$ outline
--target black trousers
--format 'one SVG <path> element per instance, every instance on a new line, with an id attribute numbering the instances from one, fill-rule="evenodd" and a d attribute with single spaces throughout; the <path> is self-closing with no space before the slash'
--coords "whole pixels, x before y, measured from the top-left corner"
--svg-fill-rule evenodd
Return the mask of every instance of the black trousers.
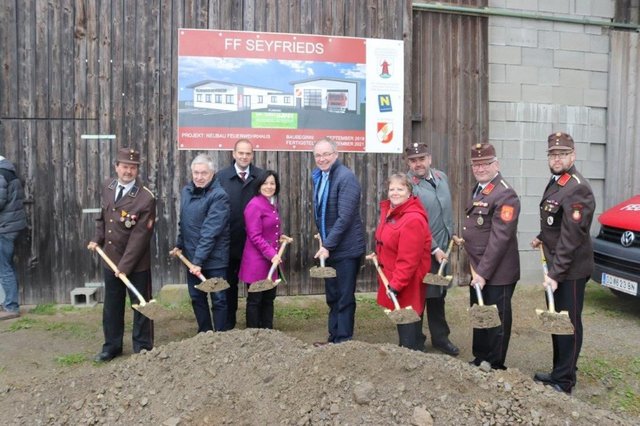
<path id="1" fill-rule="evenodd" d="M 553 369 L 551 373 L 552 379 L 568 392 L 575 386 L 576 382 L 577 361 L 580 354 L 583 338 L 583 328 L 581 316 L 583 308 L 585 288 L 588 277 L 582 279 L 559 282 L 558 287 L 554 293 L 555 308 L 558 312 L 567 310 L 574 327 L 574 335 L 552 335 L 553 353 Z"/>
<path id="2" fill-rule="evenodd" d="M 398 324 L 397 327 L 399 339 L 399 346 L 414 350 L 422 350 L 423 346 L 422 337 L 422 332 L 421 321 L 408 324 Z"/>
<path id="3" fill-rule="evenodd" d="M 427 292 L 425 308 L 428 326 L 431 337 L 432 343 L 436 345 L 444 345 L 449 339 L 450 329 L 446 320 L 445 307 L 445 300 L 447 293 L 446 287 L 433 286 L 429 286 Z M 434 255 L 431 258 L 431 273 L 437 273 L 440 265 Z M 423 344 L 426 342 L 426 336 L 420 331 Z M 423 317 L 422 315 L 420 324 L 422 331 Z M 446 267 L 445 272 L 446 275 Z"/>
<path id="4" fill-rule="evenodd" d="M 273 328 L 274 306 L 274 302 L 277 291 L 277 286 L 276 288 L 261 292 L 247 292 L 246 309 L 246 324 L 247 328 L 260 328 L 271 329 Z"/>
<path id="5" fill-rule="evenodd" d="M 119 278 L 115 277 L 113 270 L 105 268 L 103 272 L 105 280 L 103 316 L 104 345 L 101 351 L 116 355 L 122 353 L 124 328 L 125 303 L 127 292 L 132 304 L 139 304 L 138 299 Z M 132 343 L 134 353 L 138 353 L 143 349 L 149 350 L 153 349 L 153 322 L 135 309 L 133 315 Z M 127 278 L 147 301 L 151 299 L 152 289 L 150 271 L 132 272 Z"/>
<path id="6" fill-rule="evenodd" d="M 226 279 L 230 286 L 226 291 L 227 313 L 227 317 L 226 330 L 231 330 L 235 328 L 236 324 L 236 316 L 238 304 L 238 284 L 239 280 L 238 276 L 241 260 L 242 259 L 235 259 L 230 257 L 226 275 Z"/>
<path id="7" fill-rule="evenodd" d="M 505 362 L 510 339 L 512 323 L 512 313 L 511 300 L 516 284 L 496 286 L 490 285 L 485 285 L 482 292 L 485 305 L 496 305 L 501 322 L 501 326 L 485 329 L 474 328 L 472 350 L 475 358 L 473 362 L 478 365 L 483 361 L 490 363 L 492 368 L 497 369 L 506 369 Z M 471 306 L 477 303 L 477 299 L 475 289 L 470 286 L 470 298 Z"/>

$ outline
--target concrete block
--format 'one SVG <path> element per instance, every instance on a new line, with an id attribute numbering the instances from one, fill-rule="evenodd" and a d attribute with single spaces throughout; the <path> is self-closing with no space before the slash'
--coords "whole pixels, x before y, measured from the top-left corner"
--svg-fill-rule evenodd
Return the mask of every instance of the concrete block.
<path id="1" fill-rule="evenodd" d="M 605 144 L 590 144 L 589 147 L 588 154 L 584 155 L 579 154 L 583 151 L 578 151 L 576 148 L 577 156 L 580 158 L 584 158 L 591 161 L 600 162 L 604 162 L 606 157 Z"/>
<path id="2" fill-rule="evenodd" d="M 533 232 L 534 230 L 539 229 L 540 223 L 539 214 L 538 209 L 539 211 L 538 205 L 534 206 L 536 207 L 525 210 L 521 205 L 521 212 L 519 216 L 518 223 L 518 230 L 523 231 L 527 230 Z M 531 241 L 530 238 L 527 243 Z"/>
<path id="3" fill-rule="evenodd" d="M 489 63 L 506 64 L 521 64 L 522 60 L 522 52 L 520 47 L 508 46 L 500 46 L 488 45 L 488 57 Z"/>
<path id="4" fill-rule="evenodd" d="M 506 29 L 505 36 L 507 45 L 515 46 L 530 47 L 537 47 L 538 39 L 537 29 L 527 29 L 519 27 L 511 27 Z"/>
<path id="5" fill-rule="evenodd" d="M 604 163 L 601 161 L 582 161 L 579 168 L 589 180 L 596 179 L 604 179 L 605 177 Z"/>
<path id="6" fill-rule="evenodd" d="M 536 11 L 537 9 L 537 1 L 529 0 L 506 0 L 506 8 L 511 9 L 521 10 Z"/>
<path id="7" fill-rule="evenodd" d="M 589 124 L 594 126 L 605 127 L 607 123 L 607 110 L 602 108 L 589 108 Z"/>
<path id="8" fill-rule="evenodd" d="M 522 144 L 518 141 L 510 141 L 502 144 L 502 150 L 501 159 L 516 159 L 520 160 L 522 157 Z"/>
<path id="9" fill-rule="evenodd" d="M 574 51 L 581 51 L 586 52 L 590 51 L 591 47 L 591 36 L 587 34 L 581 33 L 565 32 L 567 33 L 560 33 L 560 48 L 565 50 Z"/>
<path id="10" fill-rule="evenodd" d="M 540 85 L 551 86 L 556 86 L 560 84 L 560 74 L 559 69 L 554 68 L 550 67 L 543 67 L 538 69 L 538 81 Z"/>
<path id="11" fill-rule="evenodd" d="M 538 103 L 551 103 L 553 96 L 552 86 L 548 86 L 530 85 L 522 84 L 522 97 L 524 101 Z"/>
<path id="12" fill-rule="evenodd" d="M 506 119 L 505 110 L 506 112 L 506 103 L 502 102 L 489 102 L 489 121 L 505 121 Z"/>
<path id="13" fill-rule="evenodd" d="M 556 49 L 560 48 L 560 33 L 552 31 L 538 31 L 538 47 L 548 49 Z"/>
<path id="14" fill-rule="evenodd" d="M 97 297 L 98 288 L 84 287 L 78 287 L 73 289 L 70 293 L 72 306 L 77 307 L 88 307 L 90 308 L 96 306 L 98 302 Z"/>
<path id="15" fill-rule="evenodd" d="M 506 6 L 506 0 L 489 0 L 488 5 L 489 7 L 496 8 L 505 8 Z"/>
<path id="16" fill-rule="evenodd" d="M 608 34 L 604 35 L 589 35 L 590 39 L 590 48 L 589 50 L 593 53 L 610 53 L 610 38 Z"/>
<path id="17" fill-rule="evenodd" d="M 594 17 L 600 17 L 608 19 L 613 18 L 615 14 L 615 0 L 599 0 L 591 2 L 591 15 Z"/>
<path id="18" fill-rule="evenodd" d="M 523 18 L 521 28 L 534 29 L 541 31 L 553 31 L 553 22 L 550 21 L 540 20 L 524 19 Z"/>
<path id="19" fill-rule="evenodd" d="M 565 123 L 564 129 L 561 125 L 557 131 L 563 131 L 570 134 L 574 139 L 574 141 L 580 141 L 584 140 L 585 135 L 587 126 L 583 125 L 570 123 Z"/>
<path id="20" fill-rule="evenodd" d="M 569 0 L 538 0 L 538 10 L 542 12 L 548 12 L 562 14 L 566 14 L 570 13 L 569 6 Z"/>
<path id="21" fill-rule="evenodd" d="M 552 90 L 553 90 L 552 103 L 558 104 L 571 105 L 582 105 L 584 100 L 583 90 L 578 88 L 553 87 Z"/>
<path id="22" fill-rule="evenodd" d="M 587 71 L 572 69 L 559 69 L 560 77 L 560 86 L 569 87 L 575 87 L 585 89 L 589 88 L 590 83 L 589 76 L 589 72 Z"/>
<path id="23" fill-rule="evenodd" d="M 584 31 L 586 34 L 597 35 L 601 35 L 605 34 L 610 30 L 603 30 L 603 27 L 591 25 L 585 25 L 584 27 Z"/>
<path id="24" fill-rule="evenodd" d="M 548 135 L 552 133 L 553 129 L 552 123 L 530 122 L 526 122 L 522 124 L 522 136 L 524 140 L 547 141 Z"/>
<path id="25" fill-rule="evenodd" d="M 523 175 L 529 178 L 542 178 L 547 177 L 547 183 L 549 172 L 548 163 L 546 157 L 544 159 L 530 160 L 522 160 L 523 171 Z M 544 191 L 544 186 L 542 188 Z M 546 152 L 546 145 L 545 150 Z"/>
<path id="26" fill-rule="evenodd" d="M 516 102 L 521 100 L 521 88 L 520 84 L 493 83 L 489 83 L 489 101 L 499 101 Z"/>
<path id="27" fill-rule="evenodd" d="M 507 44 L 506 42 L 507 38 L 506 33 L 506 28 L 503 26 L 498 26 L 490 25 L 488 28 L 488 39 L 489 45 L 501 45 L 503 46 Z"/>
<path id="28" fill-rule="evenodd" d="M 520 160 L 513 158 L 506 158 L 503 154 L 497 158 L 500 160 L 500 170 L 506 181 L 515 187 L 514 181 L 516 176 L 521 176 L 521 169 Z"/>
<path id="29" fill-rule="evenodd" d="M 519 27 L 523 26 L 523 22 L 528 20 L 525 19 L 509 17 L 491 16 L 487 19 L 489 19 L 488 25 L 495 26 L 501 26 L 506 28 L 513 27 Z"/>
<path id="30" fill-rule="evenodd" d="M 606 127 L 602 126 L 587 126 L 585 130 L 585 136 L 583 140 L 587 142 L 596 143 L 606 143 L 607 139 L 606 132 Z"/>
<path id="31" fill-rule="evenodd" d="M 594 71 L 608 71 L 609 58 L 609 54 L 591 53 L 586 53 L 584 57 L 584 69 Z"/>
<path id="32" fill-rule="evenodd" d="M 559 68 L 584 69 L 585 59 L 585 53 L 581 52 L 562 50 L 553 50 L 553 66 Z"/>
<path id="33" fill-rule="evenodd" d="M 554 22 L 553 26 L 553 30 L 555 31 L 562 32 L 569 32 L 584 33 L 584 27 L 586 27 L 582 24 L 579 24 L 559 22 Z"/>
<path id="34" fill-rule="evenodd" d="M 589 123 L 590 117 L 590 109 L 585 107 L 581 105 L 578 106 L 562 105 L 558 107 L 559 114 L 558 115 L 558 123 L 580 124 L 585 125 Z"/>
<path id="35" fill-rule="evenodd" d="M 506 65 L 506 83 L 517 83 L 538 84 L 538 68 L 532 66 L 510 65 Z"/>
<path id="36" fill-rule="evenodd" d="M 591 71 L 589 73 L 589 88 L 599 90 L 607 90 L 608 86 L 608 73 Z"/>
<path id="37" fill-rule="evenodd" d="M 173 305 L 178 305 L 189 301 L 190 299 L 188 291 L 188 288 L 186 284 L 165 284 L 161 289 L 157 297 L 159 301 Z"/>
<path id="38" fill-rule="evenodd" d="M 503 64 L 489 64 L 489 81 L 492 83 L 506 83 L 506 66 Z"/>
<path id="39" fill-rule="evenodd" d="M 586 106 L 597 107 L 607 107 L 607 90 L 600 90 L 588 89 L 584 91 L 584 103 Z"/>
<path id="40" fill-rule="evenodd" d="M 537 206 L 543 193 L 545 188 L 549 181 L 550 177 L 550 173 L 548 170 L 548 163 L 547 166 L 547 175 L 543 177 L 528 177 L 525 183 L 525 190 L 522 195 L 527 195 L 527 202 L 533 205 L 535 203 L 536 207 Z"/>
<path id="41" fill-rule="evenodd" d="M 554 61 L 553 50 L 549 49 L 533 48 L 522 48 L 521 55 L 521 64 L 523 65 L 539 67 L 553 67 Z"/>
<path id="42" fill-rule="evenodd" d="M 591 14 L 591 6 L 592 0 L 575 0 L 574 13 L 579 15 L 583 15 L 590 16 Z M 594 0 L 597 1 L 601 1 L 599 0 Z"/>

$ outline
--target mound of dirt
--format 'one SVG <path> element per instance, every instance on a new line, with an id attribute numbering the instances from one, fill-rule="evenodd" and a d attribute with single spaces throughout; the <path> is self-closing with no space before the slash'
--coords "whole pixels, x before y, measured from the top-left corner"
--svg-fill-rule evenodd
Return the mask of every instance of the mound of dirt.
<path id="1" fill-rule="evenodd" d="M 535 383 L 516 369 L 501 371 L 486 371 L 450 357 L 416 352 L 388 344 L 370 344 L 356 341 L 316 348 L 277 331 L 265 330 L 237 330 L 223 333 L 206 333 L 127 358 L 118 359 L 104 366 L 87 368 L 84 375 L 59 376 L 28 386 L 4 389 L 2 398 L 3 420 L 22 425 L 57 424 L 88 425 L 105 424 L 201 425 L 238 424 L 280 424 L 291 425 L 324 424 L 399 424 L 430 425 L 467 424 L 505 425 L 512 424 L 553 425 L 632 424 L 612 413 L 596 409 L 584 403 Z"/>

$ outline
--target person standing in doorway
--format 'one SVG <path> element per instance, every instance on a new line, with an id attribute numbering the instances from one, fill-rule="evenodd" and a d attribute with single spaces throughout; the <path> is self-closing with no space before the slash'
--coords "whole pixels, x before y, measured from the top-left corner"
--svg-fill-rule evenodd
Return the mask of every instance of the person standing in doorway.
<path id="1" fill-rule="evenodd" d="M 326 259 L 326 265 L 336 269 L 336 278 L 325 278 L 325 286 L 326 302 L 329 307 L 328 330 L 327 342 L 316 342 L 316 346 L 328 343 L 338 343 L 352 339 L 356 307 L 355 290 L 357 275 L 365 249 L 364 229 L 360 213 L 361 187 L 354 173 L 338 159 L 337 143 L 328 138 L 323 138 L 315 142 L 313 152 L 317 168 L 312 171 L 312 178 L 314 187 L 313 206 L 315 222 L 322 240 L 322 246 L 313 257 Z"/>
<path id="2" fill-rule="evenodd" d="M 244 214 L 246 206 L 257 191 L 257 181 L 265 171 L 252 164 L 253 156 L 253 144 L 247 139 L 239 139 L 235 144 L 233 152 L 233 164 L 217 173 L 216 178 L 229 196 L 230 210 L 230 231 L 231 239 L 229 253 L 229 265 L 227 269 L 227 280 L 230 286 L 227 292 L 227 326 L 229 330 L 235 328 L 238 302 L 238 277 L 246 236 Z"/>
<path id="3" fill-rule="evenodd" d="M 20 232 L 27 227 L 26 214 L 24 207 L 24 191 L 13 164 L 4 157 L 0 155 L 0 280 L 5 296 L 0 313 L 0 320 L 6 320 L 19 317 L 19 299 L 18 284 L 13 260 L 14 252 L 14 243 Z"/>
<path id="4" fill-rule="evenodd" d="M 127 292 L 126 284 L 119 278 L 121 273 L 125 275 L 146 300 L 151 300 L 152 288 L 150 266 L 150 244 L 156 217 L 156 200 L 150 190 L 144 186 L 138 178 L 140 159 L 140 152 L 130 148 L 122 148 L 118 150 L 115 168 L 117 178 L 105 180 L 101 196 L 101 213 L 96 222 L 96 232 L 88 247 L 90 251 L 101 245 L 106 255 L 118 266 L 115 273 L 104 262 L 103 269 L 105 282 L 103 316 L 104 343 L 101 352 L 94 357 L 95 362 L 108 362 L 122 353 L 124 328 L 125 301 Z M 153 322 L 134 309 L 132 337 L 134 353 L 153 349 Z M 139 303 L 136 296 L 129 290 L 129 296 L 132 305 Z"/>
<path id="5" fill-rule="evenodd" d="M 437 273 L 440 265 L 443 261 L 448 260 L 445 253 L 448 245 L 453 235 L 453 213 L 452 202 L 447 175 L 443 172 L 431 167 L 432 159 L 431 152 L 426 144 L 415 143 L 405 150 L 405 157 L 409 170 L 408 175 L 413 186 L 413 194 L 417 196 L 428 214 L 428 218 L 431 235 L 431 253 L 430 272 Z M 459 355 L 459 348 L 452 343 L 449 338 L 450 331 L 445 314 L 445 300 L 447 293 L 447 288 L 442 286 L 428 285 L 426 293 L 426 314 L 433 347 L 448 355 L 455 356 Z M 422 338 L 426 341 L 426 337 L 423 333 Z"/>

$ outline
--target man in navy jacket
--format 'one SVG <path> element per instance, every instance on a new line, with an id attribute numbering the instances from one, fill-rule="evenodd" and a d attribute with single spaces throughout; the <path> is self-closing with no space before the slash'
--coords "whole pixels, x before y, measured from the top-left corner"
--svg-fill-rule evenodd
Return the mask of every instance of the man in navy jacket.
<path id="1" fill-rule="evenodd" d="M 321 236 L 323 247 L 318 250 L 314 257 L 326 259 L 327 265 L 336 269 L 336 278 L 325 278 L 325 287 L 326 301 L 330 309 L 328 323 L 328 343 L 338 343 L 352 339 L 356 306 L 355 295 L 356 278 L 365 249 L 364 230 L 360 212 L 361 187 L 353 172 L 339 161 L 336 143 L 326 137 L 315 142 L 313 152 L 317 167 L 312 173 L 314 188 L 313 206 L 315 222 Z M 315 345 L 325 344 L 325 342 L 319 342 Z"/>

